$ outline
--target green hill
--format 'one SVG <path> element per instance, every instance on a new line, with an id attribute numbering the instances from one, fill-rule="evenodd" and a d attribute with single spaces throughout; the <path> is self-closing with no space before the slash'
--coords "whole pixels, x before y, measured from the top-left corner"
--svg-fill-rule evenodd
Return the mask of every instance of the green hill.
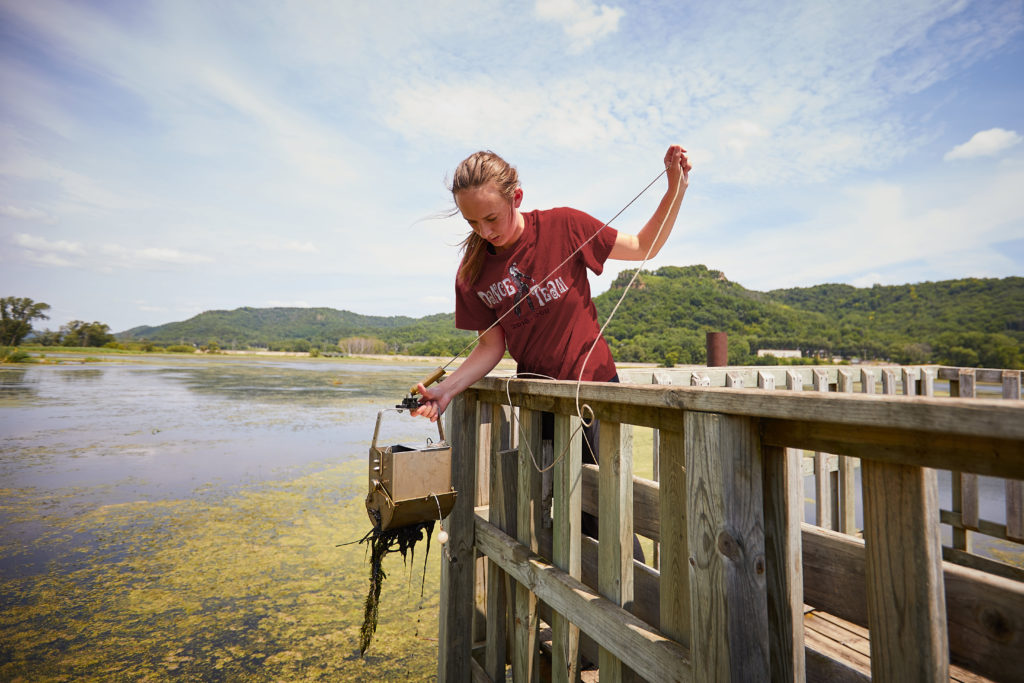
<path id="1" fill-rule="evenodd" d="M 1020 367 L 1024 364 L 1024 278 L 967 279 L 865 288 L 836 284 L 758 292 L 729 281 L 721 272 L 699 266 L 667 267 L 641 274 L 605 333 L 619 361 L 659 361 L 675 351 L 678 363 L 703 362 L 706 331 L 728 332 L 730 363 L 752 363 L 758 348 L 799 348 L 806 354 L 836 355 L 910 363 L 936 362 L 967 366 Z M 634 271 L 623 271 L 606 293 L 595 298 L 600 318 L 606 317 Z"/>
<path id="2" fill-rule="evenodd" d="M 379 348 L 366 348 L 362 350 L 429 355 L 440 355 L 457 352 L 472 340 L 475 335 L 454 329 L 454 314 L 437 314 L 417 319 L 403 316 L 379 317 L 328 308 L 257 308 L 245 307 L 229 311 L 221 310 L 207 311 L 185 321 L 156 326 L 141 326 L 119 333 L 116 337 L 125 341 L 145 340 L 163 344 L 217 345 L 222 348 L 264 347 L 276 350 L 307 350 L 312 347 L 336 351 L 342 339 L 376 342 Z"/>
<path id="3" fill-rule="evenodd" d="M 729 281 L 722 272 L 697 265 L 642 271 L 605 333 L 618 361 L 701 363 L 705 361 L 705 332 L 728 332 L 730 363 L 753 363 L 759 348 L 799 348 L 807 355 L 855 357 L 909 363 L 934 362 L 965 366 L 1024 367 L 1024 278 L 970 279 L 865 288 L 836 284 L 758 292 Z M 229 311 L 208 311 L 185 321 L 131 329 L 116 335 L 123 340 L 144 340 L 166 344 L 216 344 L 222 348 L 262 347 L 285 350 L 337 350 L 342 339 L 351 351 L 356 340 L 364 350 L 422 355 L 455 355 L 473 340 L 474 334 L 454 329 L 454 314 L 438 314 L 421 318 L 368 316 L 327 308 L 246 308 Z M 594 303 L 604 321 L 635 271 L 624 271 Z"/>

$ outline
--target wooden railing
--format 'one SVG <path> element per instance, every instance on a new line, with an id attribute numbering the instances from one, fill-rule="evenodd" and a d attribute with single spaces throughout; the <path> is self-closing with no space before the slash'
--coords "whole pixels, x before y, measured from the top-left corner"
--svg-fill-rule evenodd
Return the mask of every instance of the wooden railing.
<path id="1" fill-rule="evenodd" d="M 704 386 L 587 384 L 578 397 L 600 420 L 600 468 L 582 465 L 575 383 L 486 378 L 465 392 L 448 408 L 454 483 L 461 495 L 445 525 L 450 535 L 443 560 L 439 650 L 439 680 L 504 680 L 509 662 L 514 680 L 574 680 L 579 654 L 600 665 L 600 680 L 618 680 L 631 671 L 648 680 L 864 680 L 804 633 L 804 603 L 869 629 L 871 678 L 896 681 L 948 679 L 950 662 L 996 680 L 1021 680 L 1024 645 L 1024 582 L 943 561 L 935 469 L 1024 480 L 1024 404 L 1018 401 L 890 396 L 896 383 L 882 375 L 883 393 L 850 393 L 859 378 L 835 369 L 834 374 L 761 368 L 752 381 L 739 370 L 724 369 L 727 387 L 711 386 L 710 370 Z M 864 539 L 803 524 L 802 452 L 838 455 L 839 491 L 853 489 L 844 482 L 843 458 L 861 458 Z M 657 429 L 659 482 L 634 478 L 629 424 Z M 633 559 L 633 533 L 658 543 L 657 570 Z M 899 370 L 903 385 L 925 395 L 934 374 L 918 369 Z M 551 513 L 545 510 L 540 471 L 546 457 L 553 462 Z M 579 533 L 583 510 L 598 515 L 600 543 Z M 555 413 L 554 439 L 548 447 L 541 440 L 540 411 Z M 516 430 L 506 428 L 508 396 L 520 415 Z M 549 652 L 551 670 L 541 673 L 541 650 Z M 542 619 L 550 628 L 550 645 L 538 634 Z M 834 384 L 836 393 L 797 391 Z M 966 376 L 956 373 L 961 397 Z M 839 525 L 847 513 L 839 502 Z"/>
<path id="2" fill-rule="evenodd" d="M 771 390 L 777 387 L 786 389 L 909 396 L 942 396 L 970 398 L 982 397 L 1021 400 L 1021 371 L 940 366 L 829 366 L 696 368 L 688 369 L 635 369 L 621 371 L 624 381 L 641 384 L 754 387 Z M 1024 581 L 1024 562 L 1006 566 L 974 552 L 974 535 L 1004 541 L 1010 552 L 1024 559 L 1024 488 L 1019 480 L 1003 481 L 1003 520 L 995 521 L 980 517 L 978 476 L 970 473 L 951 472 L 952 504 L 949 509 L 940 509 L 940 521 L 952 528 L 951 543 L 942 547 L 944 559 Z M 813 478 L 804 495 L 814 501 L 814 523 L 818 526 L 857 536 L 861 531 L 856 521 L 856 511 L 860 508 L 854 476 L 860 462 L 855 458 L 817 452 L 807 452 L 802 462 L 804 476 Z M 943 392 L 936 394 L 935 381 L 943 385 Z"/>

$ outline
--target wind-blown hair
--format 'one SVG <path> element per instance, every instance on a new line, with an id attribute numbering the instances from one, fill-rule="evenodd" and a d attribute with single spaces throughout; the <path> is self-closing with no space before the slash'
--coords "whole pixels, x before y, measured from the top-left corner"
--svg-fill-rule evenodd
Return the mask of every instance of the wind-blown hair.
<path id="1" fill-rule="evenodd" d="M 455 198 L 459 191 L 481 187 L 492 181 L 501 195 L 511 203 L 514 198 L 515 191 L 519 186 L 518 170 L 492 151 L 487 150 L 474 153 L 465 159 L 457 166 L 449 188 Z M 486 253 L 487 243 L 477 232 L 472 231 L 461 243 L 462 260 L 457 275 L 459 281 L 466 284 L 474 284 L 479 277 Z"/>

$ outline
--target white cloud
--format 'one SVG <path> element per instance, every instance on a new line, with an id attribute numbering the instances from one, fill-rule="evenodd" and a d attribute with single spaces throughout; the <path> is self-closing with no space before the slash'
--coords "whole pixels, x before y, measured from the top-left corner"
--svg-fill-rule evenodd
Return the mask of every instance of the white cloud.
<path id="1" fill-rule="evenodd" d="M 570 52 L 578 53 L 585 50 L 598 40 L 618 30 L 619 21 L 625 14 L 624 10 L 606 5 L 598 5 L 590 0 L 536 0 L 535 13 L 539 18 L 560 23 L 566 35 L 570 40 Z"/>
<path id="2" fill-rule="evenodd" d="M 1010 131 L 1000 128 L 993 128 L 988 130 L 978 132 L 968 141 L 955 147 L 943 156 L 946 161 L 965 159 L 996 155 L 1019 144 L 1023 139 L 1016 131 Z"/>
<path id="3" fill-rule="evenodd" d="M 267 307 L 294 308 L 310 308 L 315 307 L 307 301 L 302 300 L 294 301 L 268 300 L 263 304 Z"/>
<path id="4" fill-rule="evenodd" d="M 42 237 L 21 233 L 13 235 L 12 241 L 17 245 L 24 248 L 39 252 L 54 252 L 68 254 L 84 254 L 85 250 L 80 243 L 63 240 L 52 241 Z"/>
<path id="5" fill-rule="evenodd" d="M 22 208 L 8 204 L 0 207 L 0 215 L 27 221 L 37 221 L 47 223 L 53 223 L 54 219 L 51 215 L 41 210 L 30 208 Z"/>
<path id="6" fill-rule="evenodd" d="M 176 248 L 166 247 L 152 247 L 130 248 L 120 245 L 108 244 L 101 247 L 100 252 L 111 258 L 103 264 L 105 268 L 145 268 L 178 265 L 193 265 L 213 262 L 213 258 L 206 255 L 183 251 Z"/>

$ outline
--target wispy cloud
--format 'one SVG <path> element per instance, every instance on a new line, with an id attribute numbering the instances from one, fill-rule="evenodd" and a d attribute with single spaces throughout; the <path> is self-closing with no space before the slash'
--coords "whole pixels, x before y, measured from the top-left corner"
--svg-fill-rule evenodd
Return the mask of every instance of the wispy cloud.
<path id="1" fill-rule="evenodd" d="M 618 30 L 619 23 L 625 13 L 623 9 L 602 4 L 598 5 L 591 0 L 536 0 L 535 13 L 540 19 L 559 22 L 570 41 L 569 51 L 575 53 L 582 52 L 602 38 Z"/>
<path id="2" fill-rule="evenodd" d="M 661 169 L 660 156 L 671 141 L 687 145 L 696 167 L 679 228 L 660 259 L 667 263 L 704 262 L 752 285 L 959 272 L 951 257 L 958 249 L 971 268 L 1021 272 L 1024 265 L 990 245 L 1021 235 L 1018 192 L 1021 134 L 985 106 L 985 117 L 948 103 L 983 99 L 1017 106 L 1022 96 L 1006 65 L 1023 49 L 1024 7 L 1020 2 L 928 0 L 859 4 L 786 0 L 765 4 L 598 0 L 539 0 L 518 13 L 499 0 L 413 4 L 254 0 L 106 3 L 0 1 L 0 20 L 9 39 L 0 52 L 0 83 L 15 96 L 0 101 L 0 286 L 34 286 L 41 301 L 109 300 L 109 273 L 125 274 L 135 290 L 111 325 L 121 329 L 183 312 L 271 301 L 306 302 L 377 313 L 418 315 L 450 309 L 458 241 L 467 228 L 458 220 L 422 221 L 449 206 L 444 174 L 473 149 L 494 148 L 520 167 L 530 208 L 572 204 L 607 219 Z M 639 228 L 658 199 L 656 188 L 619 221 L 622 229 Z M 933 163 L 966 159 L 998 154 L 999 164 Z M 156 311 L 139 321 L 138 296 Z"/>
<path id="3" fill-rule="evenodd" d="M 949 161 L 981 157 L 994 156 L 1019 144 L 1023 139 L 1017 132 L 1005 130 L 1001 128 L 992 128 L 975 134 L 966 142 L 956 146 L 944 155 L 944 160 Z"/>

